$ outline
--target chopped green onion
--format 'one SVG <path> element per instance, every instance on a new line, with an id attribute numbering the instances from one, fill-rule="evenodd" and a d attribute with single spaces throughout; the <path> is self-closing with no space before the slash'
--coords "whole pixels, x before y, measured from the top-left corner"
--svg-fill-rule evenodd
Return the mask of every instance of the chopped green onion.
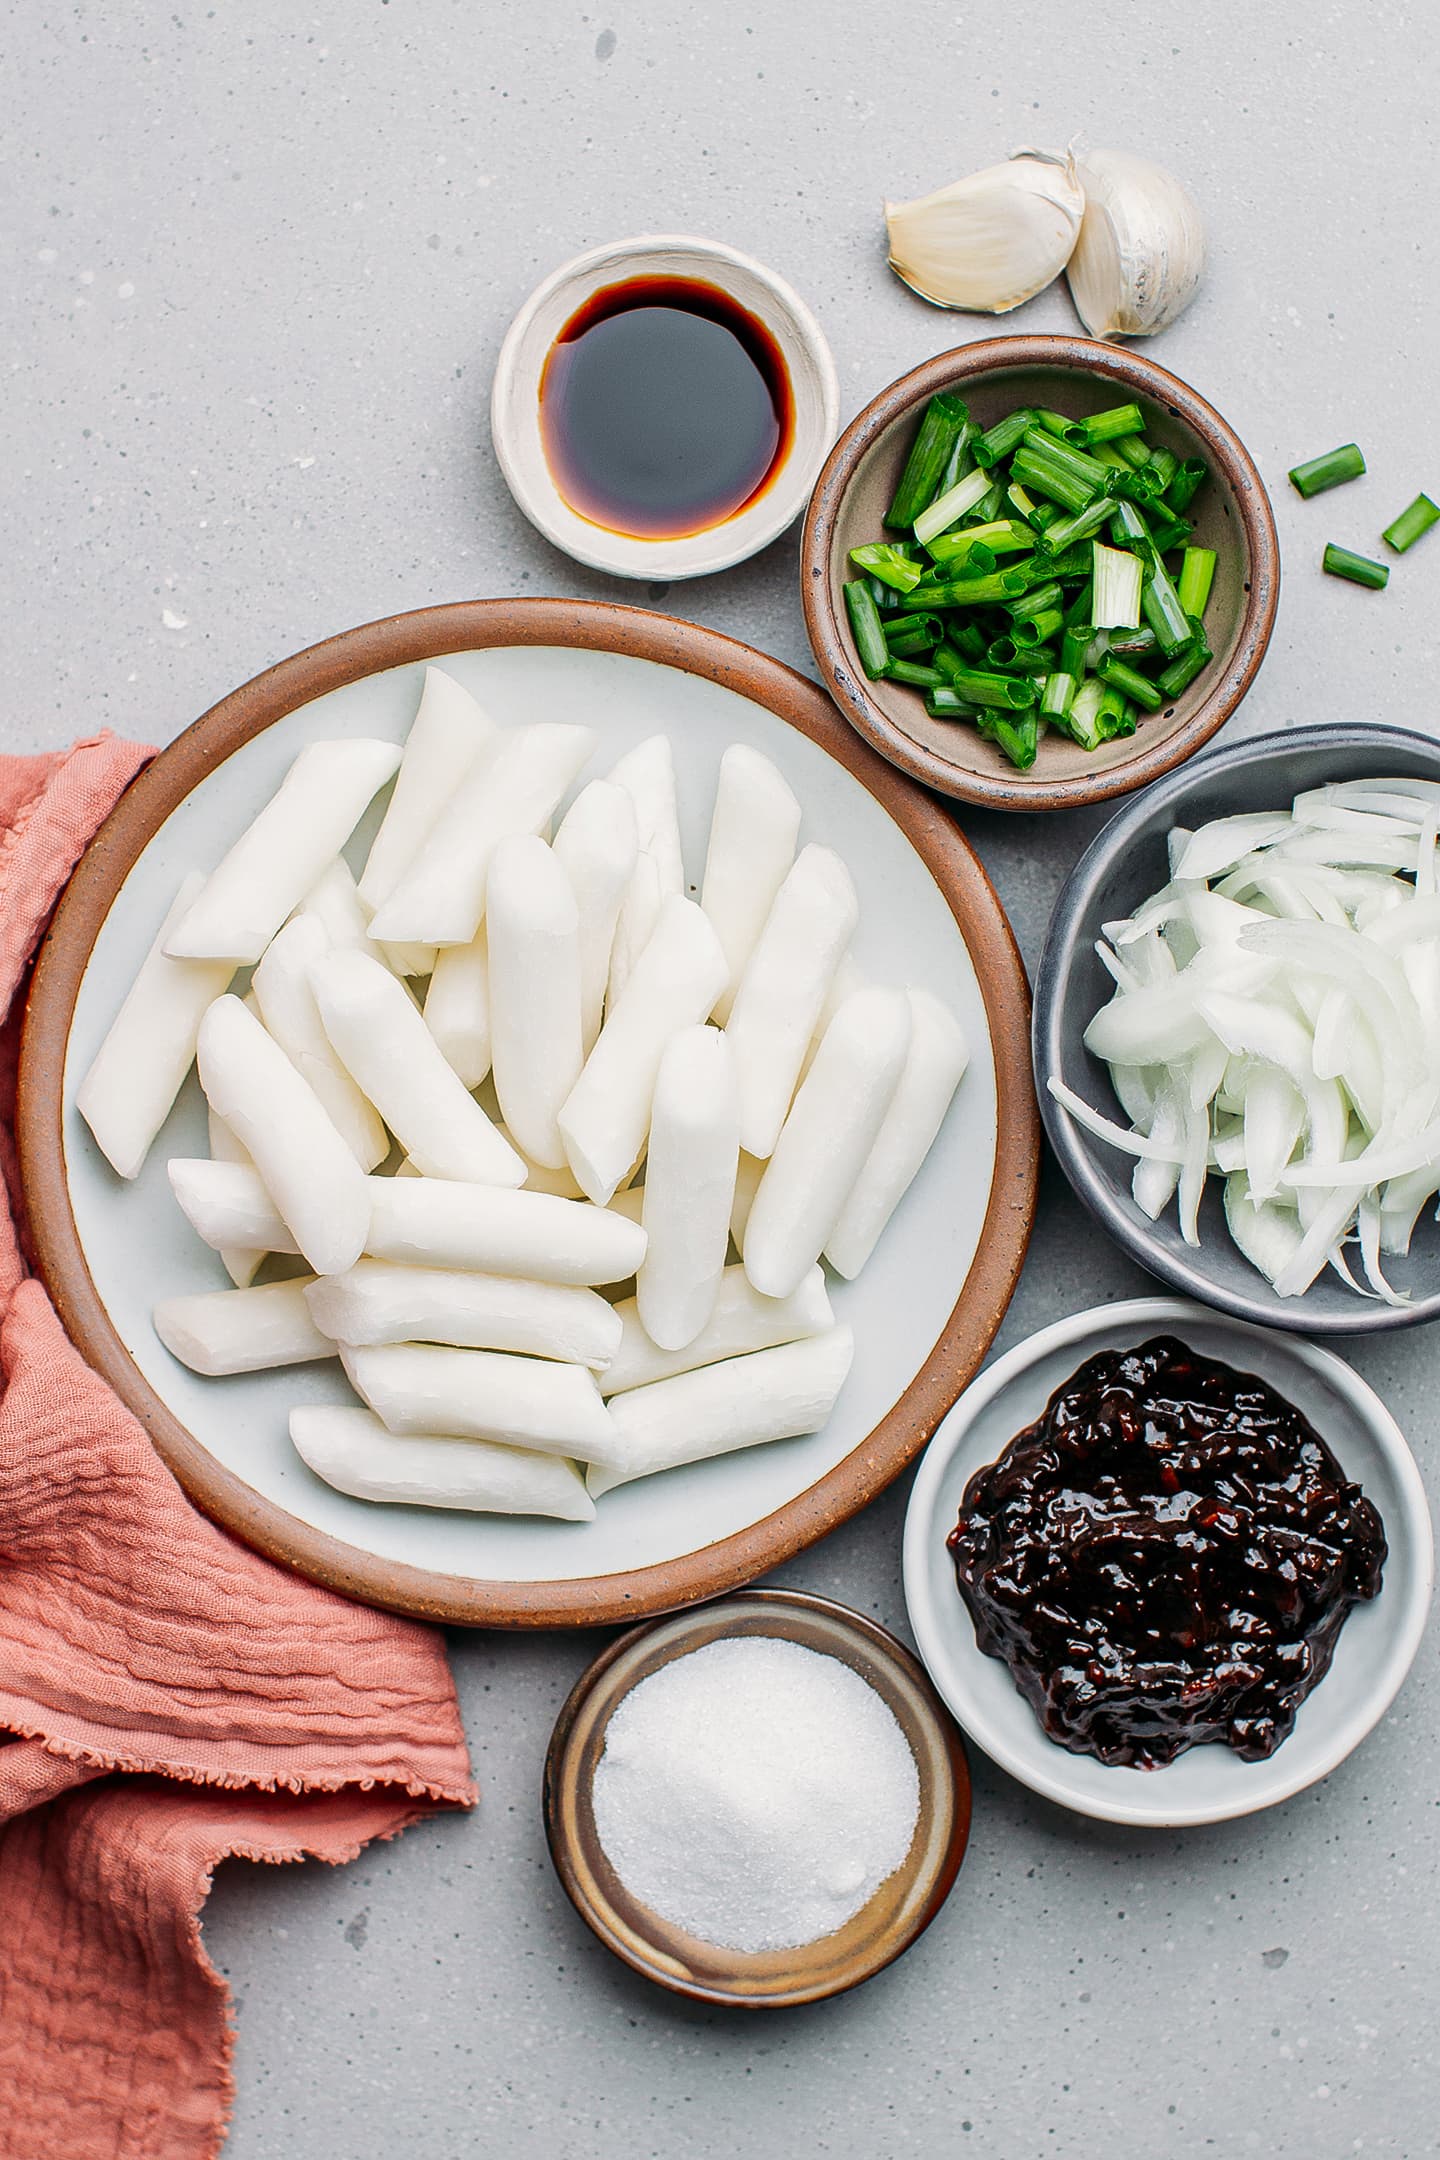
<path id="1" fill-rule="evenodd" d="M 1162 494 L 1170 484 L 1179 469 L 1179 461 L 1173 452 L 1162 446 L 1152 449 L 1147 469 L 1155 473 L 1160 478 Z"/>
<path id="2" fill-rule="evenodd" d="M 1082 449 L 1047 435 L 1043 430 L 1031 429 L 1023 439 L 1023 447 L 1027 452 L 1066 471 L 1078 480 L 1084 481 L 1096 492 L 1104 487 L 1109 469 Z"/>
<path id="3" fill-rule="evenodd" d="M 1210 594 L 1217 560 L 1215 552 L 1204 548 L 1191 547 L 1185 550 L 1176 589 L 1181 607 L 1189 618 L 1203 618 Z"/>
<path id="4" fill-rule="evenodd" d="M 909 527 L 932 500 L 936 487 L 944 475 L 954 444 L 969 421 L 968 409 L 963 400 L 949 393 L 938 393 L 928 403 L 884 522 L 891 527 Z"/>
<path id="5" fill-rule="evenodd" d="M 1152 449 L 1142 435 L 1132 435 L 1117 441 L 1116 446 L 1126 464 L 1133 468 L 1139 469 L 1149 464 L 1152 456 Z"/>
<path id="6" fill-rule="evenodd" d="M 900 595 L 896 590 L 871 575 L 865 581 L 882 616 L 897 609 L 900 603 Z"/>
<path id="7" fill-rule="evenodd" d="M 882 628 L 891 657 L 912 657 L 931 649 L 943 639 L 944 631 L 939 615 L 893 615 L 887 619 L 882 618 Z"/>
<path id="8" fill-rule="evenodd" d="M 1019 445 L 1029 429 L 1036 425 L 1038 415 L 1031 409 L 1022 407 L 1015 410 L 975 439 L 973 449 L 977 464 L 988 469 Z"/>
<path id="9" fill-rule="evenodd" d="M 901 555 L 894 546 L 884 543 L 873 543 L 849 550 L 850 561 L 895 590 L 908 593 L 919 582 L 923 574 L 921 565 Z"/>
<path id="10" fill-rule="evenodd" d="M 1100 705 L 1106 694 L 1106 686 L 1093 676 L 1081 681 L 1074 695 L 1066 719 L 1066 732 L 1082 747 L 1088 750 L 1096 749 L 1102 739 L 1098 717 Z"/>
<path id="11" fill-rule="evenodd" d="M 882 676 L 889 664 L 889 652 L 878 610 L 868 585 L 863 579 L 844 584 L 844 597 L 853 637 L 864 673 L 872 680 Z"/>
<path id="12" fill-rule="evenodd" d="M 1012 671 L 1019 656 L 1019 647 L 1014 637 L 1008 634 L 997 638 L 988 645 L 985 657 L 989 667 L 1003 671 Z"/>
<path id="13" fill-rule="evenodd" d="M 1012 620 L 1041 614 L 1057 606 L 1063 598 L 1060 586 L 1052 581 L 1032 586 L 1008 605 Z"/>
<path id="14" fill-rule="evenodd" d="M 1387 565 L 1366 557 L 1333 543 L 1328 543 L 1324 551 L 1322 566 L 1325 572 L 1372 589 L 1383 589 L 1388 582 L 1390 571 Z"/>
<path id="15" fill-rule="evenodd" d="M 987 493 L 990 485 L 987 474 L 978 470 L 967 475 L 934 501 L 914 519 L 912 528 L 917 541 L 926 544 L 953 525 Z"/>
<path id="16" fill-rule="evenodd" d="M 1112 519 L 1114 506 L 1109 496 L 1101 496 L 1070 517 L 1058 522 L 1049 529 L 1045 536 L 1046 547 L 1058 554 L 1074 543 L 1091 537 Z"/>
<path id="17" fill-rule="evenodd" d="M 1169 508 L 1179 516 L 1188 509 L 1196 494 L 1209 476 L 1209 469 L 1204 460 L 1197 458 L 1183 460 L 1166 491 L 1166 500 Z"/>
<path id="18" fill-rule="evenodd" d="M 929 545 L 933 561 L 929 574 L 932 578 L 991 573 L 998 565 L 995 551 L 978 536 L 978 529 L 966 527 L 954 532 L 940 535 Z"/>
<path id="19" fill-rule="evenodd" d="M 1154 631 L 1161 650 L 1167 659 L 1171 659 L 1190 643 L 1193 634 L 1185 611 L 1181 604 L 1175 587 L 1158 556 L 1152 556 L 1143 572 L 1142 610 L 1145 620 Z"/>
<path id="20" fill-rule="evenodd" d="M 1091 445 L 1142 434 L 1145 426 L 1144 417 L 1138 405 L 1132 402 L 1091 416 L 1081 424 L 1085 436 Z"/>
<path id="21" fill-rule="evenodd" d="M 1114 685 L 1106 685 L 1096 709 L 1096 720 L 1101 742 L 1132 735 L 1136 727 L 1136 709 Z"/>
<path id="22" fill-rule="evenodd" d="M 1157 677 L 1157 685 L 1168 699 L 1177 698 L 1213 659 L 1200 622 L 1192 623 L 1194 635 L 1192 643 Z"/>
<path id="23" fill-rule="evenodd" d="M 981 524 L 968 525 L 956 531 L 939 534 L 929 545 L 928 551 L 935 562 L 949 564 L 959 557 L 967 556 L 977 545 L 984 548 L 993 558 L 1003 553 L 1034 552 L 1037 536 L 1029 526 L 1017 520 L 999 520 Z"/>
<path id="24" fill-rule="evenodd" d="M 1139 557 L 1127 551 L 1112 549 L 1095 540 L 1093 549 L 1094 598 L 1088 614 L 1097 628 L 1137 628 L 1140 622 L 1142 565 Z"/>
<path id="25" fill-rule="evenodd" d="M 1065 628 L 1062 639 L 1060 665 L 1061 671 L 1071 675 L 1078 683 L 1086 672 L 1086 659 L 1094 634 L 1093 626 L 1086 622 Z"/>
<path id="26" fill-rule="evenodd" d="M 887 678 L 917 687 L 937 688 L 943 685 L 946 679 L 935 667 L 900 658 L 893 658 L 887 664 L 884 674 Z"/>
<path id="27" fill-rule="evenodd" d="M 1128 659 L 1154 655 L 1158 650 L 1158 643 L 1152 629 L 1146 625 L 1134 630 L 1111 630 L 1106 633 L 1106 649 Z"/>
<path id="28" fill-rule="evenodd" d="M 1387 545 L 1397 553 L 1404 553 L 1440 519 L 1440 508 L 1426 494 L 1420 493 L 1411 503 L 1384 531 L 1382 537 Z"/>
<path id="29" fill-rule="evenodd" d="M 1012 475 L 1028 488 L 1047 496 L 1072 513 L 1083 508 L 1095 497 L 1097 490 L 1041 455 L 1025 448 L 1015 454 L 1011 467 Z"/>
<path id="30" fill-rule="evenodd" d="M 1164 702 L 1164 696 L 1148 678 L 1112 652 L 1106 652 L 1095 672 L 1101 680 L 1149 711 L 1159 710 Z"/>
<path id="31" fill-rule="evenodd" d="M 1040 507 L 1020 484 L 1014 482 L 1006 488 L 1006 498 L 1027 522 L 1034 523 Z"/>
<path id="32" fill-rule="evenodd" d="M 1363 475 L 1366 470 L 1365 460 L 1358 446 L 1352 442 L 1291 469 L 1288 476 L 1298 493 L 1306 499 Z"/>
<path id="33" fill-rule="evenodd" d="M 1151 543 L 1157 554 L 1164 555 L 1189 541 L 1194 531 L 1193 523 L 1183 518 L 1176 517 L 1153 525 L 1151 532 Z M 1164 501 L 1154 506 L 1156 512 L 1164 512 Z"/>
<path id="34" fill-rule="evenodd" d="M 1023 570 L 1009 569 L 982 576 L 951 581 L 922 581 L 906 599 L 917 613 L 934 608 L 1003 604 L 1025 592 L 1030 582 L 1029 574 Z"/>
<path id="35" fill-rule="evenodd" d="M 1136 505 L 1124 498 L 1107 498 L 1106 506 L 1111 518 L 1111 540 L 1117 546 L 1130 546 L 1136 543 L 1152 544 L 1151 528 Z"/>
<path id="36" fill-rule="evenodd" d="M 1106 475 L 1108 491 L 1111 495 L 1143 505 L 1155 502 L 1161 493 L 1158 473 L 1148 464 L 1141 468 L 1127 471 L 1108 470 Z"/>
<path id="37" fill-rule="evenodd" d="M 1019 770 L 1028 770 L 1034 763 L 1039 741 L 1039 723 L 1037 714 L 1029 713 L 1019 720 L 1010 721 L 995 713 L 977 714 L 977 728 L 982 737 L 995 741 Z"/>
<path id="38" fill-rule="evenodd" d="M 1037 615 L 1012 621 L 1012 634 L 1017 644 L 1024 648 L 1044 645 L 1060 634 L 1063 627 L 1063 614 L 1059 608 L 1050 608 Z"/>
<path id="39" fill-rule="evenodd" d="M 961 427 L 952 446 L 944 468 L 933 492 L 932 500 L 944 494 L 973 469 L 974 460 L 970 450 L 970 443 L 973 432 L 972 424 L 967 420 Z"/>
<path id="40" fill-rule="evenodd" d="M 1077 688 L 1076 676 L 1061 669 L 1046 677 L 1042 687 L 1040 709 L 1041 718 L 1057 720 L 1064 719 L 1068 713 Z"/>
<path id="41" fill-rule="evenodd" d="M 1042 428 L 1052 435 L 1062 440 L 1066 439 L 1074 423 L 1064 415 L 1050 409 L 1036 408 L 1033 414 L 1034 421 Z"/>
<path id="42" fill-rule="evenodd" d="M 948 684 L 926 691 L 925 701 L 926 711 L 932 718 L 955 719 L 973 719 L 977 717 L 977 708 Z"/>
<path id="43" fill-rule="evenodd" d="M 1037 694 L 1033 680 L 1027 677 L 982 671 L 949 664 L 944 671 L 954 688 L 977 705 L 1013 710 L 1023 710 L 1035 703 Z"/>

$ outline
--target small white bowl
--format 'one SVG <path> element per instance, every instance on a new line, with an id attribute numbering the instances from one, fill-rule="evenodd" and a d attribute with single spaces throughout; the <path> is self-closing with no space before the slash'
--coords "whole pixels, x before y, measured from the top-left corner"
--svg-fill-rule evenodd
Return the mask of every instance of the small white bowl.
<path id="1" fill-rule="evenodd" d="M 1130 1825 L 1171 1828 L 1231 1819 L 1285 1801 L 1334 1769 L 1374 1727 L 1394 1698 L 1411 1664 L 1423 1631 L 1433 1585 L 1433 1536 L 1421 1475 L 1398 1427 L 1376 1394 L 1341 1358 L 1294 1335 L 1271 1332 L 1179 1299 L 1140 1299 L 1089 1310 L 1040 1331 L 999 1358 L 960 1397 L 923 1456 L 908 1506 L 904 1538 L 904 1584 L 911 1626 L 931 1678 L 963 1729 L 1002 1767 L 1041 1795 L 1088 1816 Z M 1003 1663 L 980 1652 L 946 1544 L 969 1479 L 1042 1413 L 1050 1396 L 1085 1360 L 1103 1350 L 1136 1345 L 1158 1333 L 1174 1333 L 1199 1353 L 1257 1373 L 1305 1414 L 1381 1514 L 1389 1549 L 1379 1596 L 1350 1610 L 1330 1670 L 1301 1707 L 1292 1733 L 1267 1760 L 1250 1763 L 1219 1743 L 1193 1748 L 1168 1767 L 1150 1770 L 1110 1767 L 1051 1742 Z"/>
<path id="2" fill-rule="evenodd" d="M 491 433 L 497 457 L 517 505 L 549 541 L 587 565 L 626 578 L 672 581 L 718 572 L 748 558 L 779 536 L 802 511 L 838 431 L 839 387 L 832 356 L 816 320 L 792 288 L 759 262 L 719 242 L 657 234 L 599 246 L 562 265 L 537 287 L 515 318 L 501 347 L 491 397 Z M 689 278 L 715 285 L 763 324 L 778 345 L 789 377 L 794 407 L 792 439 L 781 464 L 752 504 L 721 524 L 684 537 L 647 539 L 610 531 L 580 516 L 559 493 L 545 456 L 540 427 L 540 385 L 546 358 L 563 326 L 598 289 L 639 276 Z"/>

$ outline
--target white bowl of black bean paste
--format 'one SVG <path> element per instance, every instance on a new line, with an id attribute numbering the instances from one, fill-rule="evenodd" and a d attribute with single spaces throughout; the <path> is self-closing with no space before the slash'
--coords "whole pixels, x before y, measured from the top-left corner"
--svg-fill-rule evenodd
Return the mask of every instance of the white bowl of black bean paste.
<path id="1" fill-rule="evenodd" d="M 934 1682 L 965 1731 L 1003 1768 L 1042 1795 L 1094 1818 L 1163 1828 L 1226 1820 L 1288 1799 L 1334 1769 L 1380 1721 L 1406 1676 L 1423 1630 L 1433 1583 L 1433 1537 L 1420 1475 L 1398 1426 L 1368 1383 L 1331 1351 L 1174 1299 L 1144 1299 L 1093 1309 L 1044 1329 L 999 1358 L 957 1401 L 922 1460 L 907 1512 L 904 1565 L 910 1623 Z"/>

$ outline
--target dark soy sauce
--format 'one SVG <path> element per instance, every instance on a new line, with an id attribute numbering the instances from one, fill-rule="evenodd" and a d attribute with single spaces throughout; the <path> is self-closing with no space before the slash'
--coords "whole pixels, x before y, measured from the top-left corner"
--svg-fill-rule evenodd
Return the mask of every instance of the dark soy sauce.
<path id="1" fill-rule="evenodd" d="M 700 281 L 646 276 L 600 289 L 568 320 L 547 357 L 540 388 L 542 441 L 556 487 L 579 516 L 608 529 L 641 538 L 674 538 L 709 530 L 731 518 L 761 493 L 788 448 L 793 425 L 791 390 L 780 350 L 766 328 L 720 289 Z"/>

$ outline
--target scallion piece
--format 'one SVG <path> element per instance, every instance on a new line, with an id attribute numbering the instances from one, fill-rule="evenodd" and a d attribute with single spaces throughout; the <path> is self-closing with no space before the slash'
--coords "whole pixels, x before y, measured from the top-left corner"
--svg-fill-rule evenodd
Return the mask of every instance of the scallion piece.
<path id="1" fill-rule="evenodd" d="M 1197 458 L 1183 460 L 1166 491 L 1166 505 L 1178 516 L 1188 509 L 1196 494 L 1209 476 L 1209 469 L 1204 460 Z"/>
<path id="2" fill-rule="evenodd" d="M 851 629 L 862 668 L 870 679 L 877 679 L 886 672 L 890 657 L 878 609 L 867 583 L 862 579 L 844 584 L 844 596 Z"/>
<path id="3" fill-rule="evenodd" d="M 1149 464 L 1152 454 L 1151 447 L 1142 435 L 1132 435 L 1117 441 L 1116 446 L 1122 458 L 1130 467 L 1138 469 Z"/>
<path id="4" fill-rule="evenodd" d="M 1039 506 L 1023 487 L 1018 483 L 1013 483 L 1006 488 L 1006 498 L 1027 522 L 1034 523 Z"/>
<path id="5" fill-rule="evenodd" d="M 1095 672 L 1101 680 L 1148 711 L 1158 710 L 1164 704 L 1164 696 L 1149 679 L 1113 652 L 1106 652 Z"/>
<path id="6" fill-rule="evenodd" d="M 1023 439 L 1023 448 L 1031 454 L 1060 467 L 1077 479 L 1086 481 L 1094 491 L 1103 489 L 1110 469 L 1083 450 L 1061 440 L 1055 439 L 1039 429 L 1031 429 Z"/>
<path id="7" fill-rule="evenodd" d="M 1020 652 L 1019 646 L 1014 636 L 1006 634 L 992 640 L 986 650 L 986 663 L 991 668 L 1008 672 L 1014 668 Z"/>
<path id="8" fill-rule="evenodd" d="M 1062 440 L 1066 439 L 1070 430 L 1074 424 L 1067 416 L 1051 409 L 1035 408 L 1033 415 L 1035 423 L 1052 435 Z"/>
<path id="9" fill-rule="evenodd" d="M 1107 650 L 1128 659 L 1154 655 L 1158 650 L 1158 642 L 1153 631 L 1147 624 L 1134 630 L 1112 630 L 1107 633 Z"/>
<path id="10" fill-rule="evenodd" d="M 1040 614 L 1012 622 L 1012 634 L 1021 649 L 1043 646 L 1062 633 L 1064 616 L 1059 608 L 1050 608 Z"/>
<path id="11" fill-rule="evenodd" d="M 1066 731 L 1083 749 L 1094 750 L 1102 740 L 1098 716 L 1100 706 L 1106 694 L 1106 687 L 1096 677 L 1089 677 L 1079 682 L 1066 717 Z"/>
<path id="12" fill-rule="evenodd" d="M 945 470 L 956 440 L 968 423 L 968 409 L 963 400 L 949 393 L 938 393 L 928 403 L 884 522 L 892 528 L 909 528 L 932 499 Z"/>
<path id="13" fill-rule="evenodd" d="M 1363 475 L 1366 470 L 1365 460 L 1357 444 L 1351 442 L 1291 469 L 1288 476 L 1298 493 L 1306 499 Z"/>
<path id="14" fill-rule="evenodd" d="M 942 673 L 932 666 L 901 658 L 891 658 L 884 671 L 885 678 L 924 688 L 937 688 L 943 685 L 946 679 Z"/>
<path id="15" fill-rule="evenodd" d="M 1202 619 L 1210 596 L 1217 559 L 1214 551 L 1191 546 L 1185 550 L 1176 587 L 1180 604 L 1188 618 Z"/>
<path id="16" fill-rule="evenodd" d="M 1144 506 L 1157 501 L 1161 493 L 1158 473 L 1148 464 L 1141 468 L 1124 471 L 1116 469 L 1106 471 L 1108 492 L 1112 495 Z"/>
<path id="17" fill-rule="evenodd" d="M 1212 660 L 1213 656 L 1204 635 L 1203 626 L 1197 621 L 1192 624 L 1194 635 L 1191 643 L 1156 679 L 1157 685 L 1168 700 L 1178 697 Z"/>
<path id="18" fill-rule="evenodd" d="M 1060 663 L 1061 671 L 1073 677 L 1078 684 L 1086 673 L 1086 657 L 1094 635 L 1093 626 L 1087 622 L 1065 627 L 1062 639 Z"/>
<path id="19" fill-rule="evenodd" d="M 950 720 L 973 719 L 977 717 L 977 708 L 970 702 L 966 700 L 950 685 L 945 684 L 926 691 L 925 702 L 926 709 L 930 717 Z"/>
<path id="20" fill-rule="evenodd" d="M 1149 544 L 1152 538 L 1150 526 L 1136 505 L 1125 498 L 1107 498 L 1107 510 L 1111 518 L 1111 541 L 1118 546 L 1130 546 L 1138 542 Z"/>
<path id="21" fill-rule="evenodd" d="M 1063 597 L 1060 585 L 1052 581 L 1033 586 L 1010 602 L 1009 610 L 1012 620 L 1037 616 L 1059 605 Z"/>
<path id="22" fill-rule="evenodd" d="M 1011 467 L 1012 475 L 1026 487 L 1050 498 L 1064 509 L 1073 512 L 1083 509 L 1094 497 L 1097 491 L 1039 453 L 1023 448 L 1014 455 Z"/>
<path id="23" fill-rule="evenodd" d="M 1059 521 L 1047 530 L 1045 537 L 1046 548 L 1058 554 L 1078 541 L 1090 538 L 1111 520 L 1115 508 L 1110 497 L 1102 495 L 1070 517 Z"/>
<path id="24" fill-rule="evenodd" d="M 954 532 L 939 535 L 929 546 L 933 560 L 930 573 L 932 578 L 991 573 L 998 563 L 996 553 L 979 535 L 978 529 L 966 527 Z"/>
<path id="25" fill-rule="evenodd" d="M 1176 517 L 1153 524 L 1151 531 L 1151 543 L 1158 554 L 1165 555 L 1189 541 L 1194 531 L 1194 525 L 1185 518 Z M 1164 511 L 1165 505 L 1162 501 L 1154 506 L 1153 515 Z"/>
<path id="26" fill-rule="evenodd" d="M 1039 710 L 1042 718 L 1049 720 L 1062 720 L 1068 715 L 1077 687 L 1075 675 L 1060 669 L 1046 677 L 1042 686 Z"/>
<path id="27" fill-rule="evenodd" d="M 898 608 L 900 601 L 900 595 L 898 591 L 871 575 L 866 581 L 877 608 L 882 616 Z"/>
<path id="28" fill-rule="evenodd" d="M 1039 740 L 1039 723 L 1037 714 L 1028 713 L 1018 720 L 1010 721 L 993 712 L 977 714 L 977 727 L 982 737 L 995 741 L 1019 770 L 1027 770 L 1034 764 Z"/>
<path id="29" fill-rule="evenodd" d="M 1329 574 L 1371 589 L 1383 589 L 1388 582 L 1390 571 L 1389 566 L 1330 542 L 1325 548 L 1322 563 L 1323 570 Z"/>
<path id="30" fill-rule="evenodd" d="M 1010 569 L 972 578 L 949 581 L 924 581 L 907 596 L 905 604 L 919 613 L 938 608 L 1005 604 L 1025 592 L 1030 582 L 1029 574 L 1024 570 Z"/>
<path id="31" fill-rule="evenodd" d="M 1025 710 L 1036 702 L 1037 693 L 1033 679 L 952 665 L 945 666 L 944 673 L 955 689 L 974 704 L 1005 710 Z"/>
<path id="32" fill-rule="evenodd" d="M 1175 587 L 1158 556 L 1152 556 L 1143 571 L 1142 610 L 1145 620 L 1154 631 L 1158 643 L 1167 660 L 1172 658 L 1191 642 L 1192 633 L 1187 615 L 1179 600 Z"/>
<path id="33" fill-rule="evenodd" d="M 850 562 L 899 592 L 908 592 L 919 582 L 923 574 L 922 566 L 901 555 L 898 549 L 888 543 L 873 543 L 849 550 Z"/>
<path id="34" fill-rule="evenodd" d="M 1132 402 L 1091 416 L 1081 424 L 1085 438 L 1091 445 L 1142 434 L 1145 426 L 1144 417 L 1138 405 Z"/>
<path id="35" fill-rule="evenodd" d="M 1382 537 L 1386 544 L 1397 553 L 1404 553 L 1435 524 L 1440 521 L 1440 508 L 1426 494 L 1420 493 L 1411 503 L 1383 532 Z"/>
<path id="36" fill-rule="evenodd" d="M 1108 684 L 1103 687 L 1102 695 L 1096 709 L 1096 721 L 1101 742 L 1132 735 L 1136 727 L 1136 708 L 1115 685 Z"/>
<path id="37" fill-rule="evenodd" d="M 1094 591 L 1089 618 L 1097 628 L 1137 628 L 1140 622 L 1142 565 L 1139 557 L 1125 550 L 1113 549 L 1095 540 L 1092 544 Z"/>
<path id="38" fill-rule="evenodd" d="M 952 446 L 943 471 L 933 492 L 932 500 L 944 494 L 973 469 L 974 461 L 969 445 L 974 430 L 968 419 L 961 427 Z"/>
<path id="39" fill-rule="evenodd" d="M 944 634 L 943 626 L 938 615 L 901 615 L 882 620 L 882 628 L 891 657 L 913 658 L 918 654 L 930 651 L 940 642 Z"/>
<path id="40" fill-rule="evenodd" d="M 1152 449 L 1148 465 L 1145 469 L 1153 472 L 1160 478 L 1162 494 L 1170 484 L 1179 468 L 1179 461 L 1175 454 L 1163 446 L 1159 446 Z"/>
<path id="41" fill-rule="evenodd" d="M 988 492 L 990 481 L 985 473 L 977 470 L 967 475 L 918 514 L 913 523 L 912 530 L 917 541 L 925 545 L 960 520 Z"/>
<path id="42" fill-rule="evenodd" d="M 1037 416 L 1033 409 L 1021 407 L 1013 411 L 975 439 L 972 447 L 978 465 L 988 469 L 1017 447 L 1030 429 L 1037 425 Z"/>

